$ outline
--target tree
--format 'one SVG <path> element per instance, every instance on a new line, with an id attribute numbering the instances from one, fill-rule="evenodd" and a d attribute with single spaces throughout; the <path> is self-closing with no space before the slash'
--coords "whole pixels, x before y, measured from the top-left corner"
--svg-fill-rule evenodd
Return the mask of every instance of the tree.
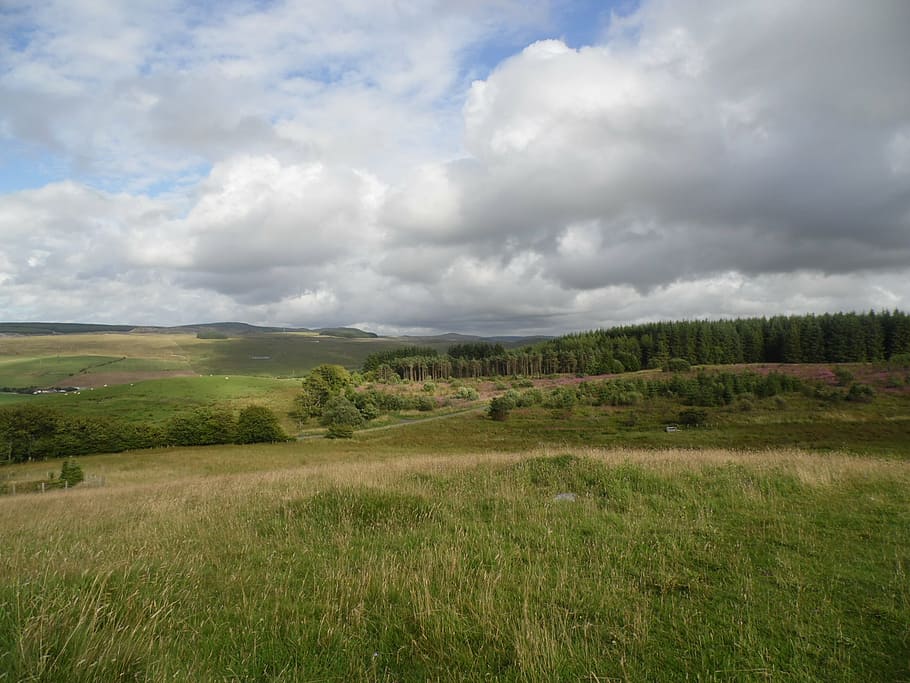
<path id="1" fill-rule="evenodd" d="M 240 444 L 286 441 L 287 437 L 281 427 L 275 414 L 265 406 L 251 405 L 241 410 L 238 418 L 235 441 Z"/>
<path id="2" fill-rule="evenodd" d="M 174 445 L 206 445 L 232 443 L 234 439 L 235 423 L 232 413 L 226 410 L 199 408 L 188 413 L 175 416 L 169 421 L 167 429 L 167 442 Z"/>
<path id="3" fill-rule="evenodd" d="M 298 415 L 302 418 L 321 416 L 326 405 L 332 398 L 341 394 L 344 389 L 353 385 L 353 381 L 349 372 L 340 365 L 323 364 L 313 369 L 302 384 L 303 391 L 295 400 Z"/>
<path id="4" fill-rule="evenodd" d="M 84 475 L 82 469 L 74 459 L 70 458 L 63 462 L 60 477 L 60 481 L 71 487 L 76 485 L 84 480 Z"/>
<path id="5" fill-rule="evenodd" d="M 8 459 L 20 462 L 35 457 L 45 457 L 53 454 L 48 452 L 47 443 L 56 433 L 59 419 L 57 414 L 41 406 L 27 404 L 0 410 L 0 440 L 4 445 Z"/>
<path id="6" fill-rule="evenodd" d="M 338 425 L 344 425 L 352 428 L 361 427 L 365 419 L 355 404 L 343 396 L 336 396 L 328 401 L 323 411 L 321 419 L 322 423 L 327 426 Z"/>
<path id="7" fill-rule="evenodd" d="M 510 412 L 514 406 L 513 402 L 508 397 L 502 396 L 491 399 L 488 409 L 488 416 L 492 419 L 498 421 L 505 421 L 508 417 Z"/>

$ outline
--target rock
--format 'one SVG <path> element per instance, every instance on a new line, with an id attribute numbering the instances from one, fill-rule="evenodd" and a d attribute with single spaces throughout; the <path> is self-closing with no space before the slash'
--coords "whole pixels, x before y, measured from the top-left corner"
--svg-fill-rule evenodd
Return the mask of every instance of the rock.
<path id="1" fill-rule="evenodd" d="M 576 494 L 568 492 L 560 493 L 555 496 L 553 500 L 557 502 L 574 502 L 577 498 Z"/>

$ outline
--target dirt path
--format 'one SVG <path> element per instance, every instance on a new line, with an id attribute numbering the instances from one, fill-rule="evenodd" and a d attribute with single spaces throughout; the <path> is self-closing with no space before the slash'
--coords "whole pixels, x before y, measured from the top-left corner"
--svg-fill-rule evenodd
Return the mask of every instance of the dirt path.
<path id="1" fill-rule="evenodd" d="M 486 405 L 481 406 L 475 406 L 440 415 L 436 415 L 425 417 L 406 418 L 399 422 L 391 424 L 372 427 L 356 430 L 356 434 L 394 429 L 427 422 L 441 420 L 473 413 L 478 413 L 486 410 Z M 298 441 L 308 440 L 318 438 L 324 438 L 324 434 L 311 434 L 301 435 L 296 437 Z"/>

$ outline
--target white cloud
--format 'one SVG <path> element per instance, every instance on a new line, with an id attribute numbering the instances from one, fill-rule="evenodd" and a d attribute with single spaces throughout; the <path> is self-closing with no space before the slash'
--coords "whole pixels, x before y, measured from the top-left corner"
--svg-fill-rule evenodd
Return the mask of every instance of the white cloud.
<path id="1" fill-rule="evenodd" d="M 910 6 L 893 0 L 804 2 L 649 0 L 627 18 L 614 17 L 600 44 L 573 49 L 545 32 L 547 3 L 337 2 L 223 3 L 216 15 L 184 2 L 24 2 L 0 18 L 0 134 L 11 143 L 35 145 L 72 170 L 71 180 L 0 196 L 0 308 L 6 318 L 165 323 L 225 318 L 312 326 L 361 322 L 378 328 L 536 333 L 647 319 L 910 306 L 910 91 L 906 87 Z M 488 72 L 470 60 L 490 42 L 525 32 L 536 37 Z"/>

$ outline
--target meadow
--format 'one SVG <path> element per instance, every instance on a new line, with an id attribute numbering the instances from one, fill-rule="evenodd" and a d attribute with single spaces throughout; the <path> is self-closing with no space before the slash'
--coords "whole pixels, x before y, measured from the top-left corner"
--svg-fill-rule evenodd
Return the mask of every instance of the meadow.
<path id="1" fill-rule="evenodd" d="M 147 450 L 77 458 L 88 480 L 74 489 L 0 496 L 0 681 L 190 680 L 194 681 L 655 680 L 910 681 L 910 391 L 906 370 L 858 364 L 847 366 L 791 366 L 784 370 L 817 383 L 771 396 L 740 394 L 727 404 L 704 407 L 701 423 L 667 431 L 690 406 L 681 396 L 628 396 L 629 406 L 587 402 L 601 379 L 568 376 L 398 384 L 384 390 L 433 398 L 440 410 L 386 414 L 350 439 L 328 440 L 312 425 L 302 440 L 290 443 Z M 286 421 L 301 381 L 257 374 L 201 373 L 223 341 L 153 334 L 129 356 L 106 335 L 81 335 L 83 348 L 58 362 L 80 371 L 94 357 L 135 363 L 141 373 L 154 363 L 186 363 L 192 374 L 84 389 L 79 395 L 0 396 L 0 400 L 37 402 L 69 415 L 107 415 L 125 421 L 160 423 L 187 409 L 265 404 Z M 50 478 L 61 462 L 52 460 L 0 466 L 0 488 Z M 486 416 L 487 401 L 510 390 L 539 392 L 544 401 L 513 408 L 502 422 Z M 22 341 L 16 372 L 25 377 L 50 358 L 56 338 Z M 873 391 L 852 402 L 835 376 L 848 373 Z M 235 348 L 235 369 L 251 362 L 261 342 L 247 340 Z M 670 375 L 655 370 L 622 377 L 662 381 Z M 452 398 L 468 387 L 480 400 Z"/>
<path id="2" fill-rule="evenodd" d="M 392 338 L 359 338 L 335 337 L 313 333 L 273 333 L 217 339 L 200 339 L 192 334 L 162 333 L 107 333 L 0 337 L 0 387 L 20 387 L 57 385 L 92 386 L 127 383 L 149 378 L 148 373 L 181 371 L 188 374 L 246 375 L 272 377 L 301 377 L 321 363 L 334 363 L 355 369 L 370 353 L 402 346 L 405 342 Z M 443 351 L 448 343 L 436 342 Z"/>
<path id="3" fill-rule="evenodd" d="M 81 458 L 84 471 L 105 477 L 106 487 L 0 498 L 4 548 L 0 570 L 0 680 L 86 681 L 107 680 L 578 680 L 905 680 L 908 676 L 910 605 L 910 465 L 906 461 L 790 451 L 584 449 L 404 455 L 361 438 L 342 443 L 323 440 L 269 446 L 184 449 Z"/>

